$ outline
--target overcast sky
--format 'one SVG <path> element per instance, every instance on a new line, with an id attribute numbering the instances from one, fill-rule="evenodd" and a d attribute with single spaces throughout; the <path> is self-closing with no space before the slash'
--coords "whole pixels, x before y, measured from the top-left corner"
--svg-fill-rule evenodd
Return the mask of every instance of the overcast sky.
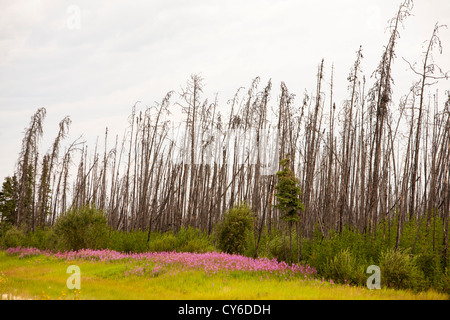
<path id="1" fill-rule="evenodd" d="M 89 145 L 94 145 L 97 136 L 102 137 L 107 126 L 113 134 L 122 135 L 133 105 L 139 100 L 141 109 L 160 101 L 169 90 L 180 91 L 192 73 L 200 73 L 205 80 L 205 97 L 212 99 L 215 93 L 219 93 L 219 101 L 223 107 L 239 87 L 248 87 L 256 76 L 261 76 L 261 85 L 272 79 L 273 86 L 272 103 L 276 103 L 280 82 L 284 81 L 291 92 L 301 97 L 304 91 L 312 92 L 315 87 L 315 77 L 318 65 L 323 57 L 328 78 L 333 63 L 335 71 L 335 97 L 339 105 L 346 97 L 347 76 L 355 59 L 358 48 L 362 45 L 364 58 L 362 68 L 367 78 L 375 70 L 389 37 L 386 31 L 387 21 L 395 15 L 401 1 L 347 0 L 343 1 L 245 0 L 172 1 L 168 0 L 122 1 L 0 0 L 0 179 L 13 174 L 24 132 L 34 112 L 41 106 L 47 109 L 44 133 L 46 139 L 53 140 L 60 120 L 69 115 L 72 121 L 68 142 L 83 134 Z M 415 77 L 402 59 L 420 62 L 423 42 L 430 38 L 435 22 L 450 25 L 450 0 L 415 0 L 412 15 L 404 23 L 405 29 L 401 29 L 394 69 L 394 100 L 406 93 Z M 450 70 L 450 29 L 441 29 L 440 36 L 443 47 L 442 55 L 435 54 L 436 60 L 444 70 Z M 449 81 L 441 81 L 442 91 L 449 89 Z M 47 151 L 43 141 L 42 153 Z"/>

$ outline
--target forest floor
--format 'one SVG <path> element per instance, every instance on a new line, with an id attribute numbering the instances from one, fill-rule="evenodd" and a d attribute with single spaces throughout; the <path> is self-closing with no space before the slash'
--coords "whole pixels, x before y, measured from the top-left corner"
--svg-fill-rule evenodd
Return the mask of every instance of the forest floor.
<path id="1" fill-rule="evenodd" d="M 447 295 L 431 291 L 416 293 L 410 291 L 386 289 L 371 290 L 367 288 L 338 284 L 311 276 L 290 276 L 286 274 L 242 271 L 237 270 L 206 272 L 202 269 L 190 268 L 176 264 L 162 266 L 148 261 L 135 261 L 128 259 L 109 261 L 91 261 L 84 259 L 65 260 L 46 255 L 19 256 L 0 251 L 0 299 L 65 300 L 264 300 L 318 300 L 322 299 L 333 300 L 410 300 L 414 299 L 425 300 L 435 300 L 450 299 Z M 80 273 L 71 273 L 68 267 L 74 265 L 79 266 Z M 78 283 L 79 288 L 68 288 Z"/>

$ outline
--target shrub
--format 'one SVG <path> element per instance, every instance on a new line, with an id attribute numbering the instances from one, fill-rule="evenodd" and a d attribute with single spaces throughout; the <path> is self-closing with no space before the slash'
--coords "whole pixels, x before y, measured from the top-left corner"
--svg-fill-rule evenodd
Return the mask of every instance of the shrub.
<path id="1" fill-rule="evenodd" d="M 276 232 L 272 232 L 269 234 L 267 226 L 263 226 L 263 229 L 261 233 L 261 238 L 259 239 L 259 243 L 258 248 L 256 252 L 256 244 L 258 240 L 259 232 L 256 230 L 252 230 L 254 231 L 249 233 L 246 239 L 246 246 L 245 244 L 246 249 L 244 255 L 248 257 L 254 257 L 257 252 L 257 257 L 264 257 L 272 259 L 273 257 L 270 252 L 270 242 L 275 236 Z"/>
<path id="2" fill-rule="evenodd" d="M 151 233 L 149 244 L 149 251 L 158 252 L 167 252 L 171 251 L 184 252 L 196 252 L 198 253 L 214 251 L 214 247 L 211 239 L 206 232 L 202 232 L 195 228 L 189 227 L 180 229 L 176 235 L 170 231 L 162 234 L 158 232 Z"/>
<path id="3" fill-rule="evenodd" d="M 424 250 L 422 253 L 418 254 L 415 261 L 418 268 L 424 275 L 427 281 L 431 285 L 437 286 L 441 280 L 443 273 L 443 267 L 441 263 L 441 255 L 437 254 L 431 248 L 428 250 Z"/>
<path id="4" fill-rule="evenodd" d="M 277 259 L 279 261 L 295 262 L 298 261 L 297 239 L 297 235 L 294 230 L 292 233 L 292 246 L 290 246 L 290 235 L 288 234 L 277 233 L 272 237 L 268 241 L 267 247 L 268 257 Z"/>
<path id="5" fill-rule="evenodd" d="M 407 250 L 398 249 L 398 250 L 390 248 L 382 252 L 380 259 L 381 279 L 381 283 L 388 287 L 398 289 L 412 289 L 416 291 L 423 290 L 425 285 L 423 272 L 416 266 L 416 257 L 410 257 Z"/>
<path id="6" fill-rule="evenodd" d="M 124 232 L 115 230 L 110 233 L 109 248 L 112 250 L 122 252 L 127 252 L 139 253 L 146 252 L 148 249 L 147 236 L 147 232 L 143 231 L 138 231 Z"/>
<path id="7" fill-rule="evenodd" d="M 107 220 L 104 213 L 92 207 L 84 207 L 79 209 L 69 211 L 57 220 L 54 231 L 58 238 L 58 249 L 68 250 L 91 249 L 98 249 L 105 248 L 107 245 L 108 230 L 107 225 Z"/>
<path id="8" fill-rule="evenodd" d="M 450 295 L 450 268 L 447 268 L 445 272 L 442 277 L 442 282 L 441 280 L 442 286 L 441 291 L 443 291 L 445 293 Z"/>
<path id="9" fill-rule="evenodd" d="M 26 245 L 29 247 L 37 248 L 38 249 L 50 249 L 50 244 L 48 240 L 49 236 L 49 234 L 48 230 L 45 230 L 39 227 L 33 232 L 29 232 L 26 237 Z"/>
<path id="10" fill-rule="evenodd" d="M 364 266 L 358 264 L 356 259 L 351 253 L 349 249 L 345 249 L 340 251 L 332 258 L 328 260 L 325 269 L 326 276 L 332 279 L 337 282 L 353 284 L 361 284 L 364 280 L 365 275 L 364 272 Z"/>
<path id="11" fill-rule="evenodd" d="M 176 245 L 175 247 L 176 239 L 175 235 L 170 232 L 169 232 L 162 234 L 161 234 L 157 232 L 152 234 L 148 247 L 149 247 L 149 251 L 154 252 L 168 252 L 175 251 Z"/>
<path id="12" fill-rule="evenodd" d="M 279 261 L 283 260 L 287 258 L 285 253 L 287 249 L 286 244 L 285 238 L 284 240 L 282 235 L 277 234 L 269 240 L 268 245 L 268 247 L 269 257 L 277 259 Z M 283 237 L 286 238 L 286 236 Z"/>
<path id="13" fill-rule="evenodd" d="M 42 249 L 56 250 L 58 246 L 58 237 L 53 228 L 46 230 L 46 234 L 45 245 Z"/>
<path id="14" fill-rule="evenodd" d="M 326 273 L 327 261 L 333 257 L 337 253 L 336 248 L 338 247 L 336 244 L 336 239 L 331 235 L 327 237 L 323 237 L 320 231 L 316 227 L 313 239 L 302 239 L 302 257 L 304 257 L 306 263 L 313 267 L 317 270 L 320 275 L 325 276 Z"/>
<path id="15" fill-rule="evenodd" d="M 6 248 L 13 248 L 26 245 L 26 237 L 25 233 L 21 230 L 14 226 L 7 230 L 2 238 L 2 245 Z"/>
<path id="16" fill-rule="evenodd" d="M 220 250 L 229 253 L 244 254 L 246 247 L 246 240 L 249 232 L 251 232 L 253 228 L 253 221 L 251 209 L 245 204 L 239 206 L 231 209 L 225 214 L 224 220 L 219 223 L 216 230 L 217 234 L 217 243 Z"/>
<path id="17" fill-rule="evenodd" d="M 245 249 L 243 255 L 249 257 L 255 257 L 256 249 L 256 244 L 255 233 L 253 229 L 251 232 L 248 232 L 246 237 L 245 244 Z M 264 243 L 265 241 L 262 234 L 262 238 L 259 245 L 258 252 L 258 256 L 264 256 Z"/>
<path id="18" fill-rule="evenodd" d="M 214 246 L 203 239 L 199 238 L 193 238 L 195 239 L 190 239 L 186 244 L 181 247 L 182 252 L 201 253 L 214 251 Z"/>
<path id="19" fill-rule="evenodd" d="M 185 228 L 180 229 L 176 235 L 175 247 L 176 251 L 187 252 L 196 252 L 201 253 L 203 252 L 214 251 L 214 247 L 211 239 L 206 232 L 202 232 L 195 228 L 189 227 L 185 229 Z"/>

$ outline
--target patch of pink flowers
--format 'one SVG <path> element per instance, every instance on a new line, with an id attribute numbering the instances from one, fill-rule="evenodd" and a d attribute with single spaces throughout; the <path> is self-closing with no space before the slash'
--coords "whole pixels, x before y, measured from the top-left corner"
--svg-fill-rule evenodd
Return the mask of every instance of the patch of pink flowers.
<path id="1" fill-rule="evenodd" d="M 83 249 L 77 251 L 59 252 L 51 254 L 51 256 L 68 261 L 75 260 L 102 261 L 115 261 L 119 260 L 142 261 L 150 261 L 160 266 L 177 265 L 183 266 L 183 269 L 202 269 L 208 274 L 214 274 L 221 271 L 265 272 L 265 273 L 290 276 L 301 275 L 307 278 L 316 274 L 316 269 L 307 265 L 289 264 L 283 261 L 280 262 L 275 259 L 261 258 L 256 259 L 247 257 L 240 255 L 215 252 L 201 253 L 175 252 L 157 252 L 135 253 L 123 253 L 111 250 L 99 250 Z M 29 248 L 17 248 L 6 250 L 10 254 L 30 254 L 25 252 L 39 253 L 49 255 L 47 251 L 43 252 L 37 249 Z"/>
<path id="2" fill-rule="evenodd" d="M 20 258 L 31 256 L 35 256 L 42 255 L 50 256 L 51 252 L 47 250 L 42 250 L 35 248 L 30 248 L 20 247 L 21 246 L 14 248 L 8 248 L 5 253 L 12 255 L 16 255 Z"/>

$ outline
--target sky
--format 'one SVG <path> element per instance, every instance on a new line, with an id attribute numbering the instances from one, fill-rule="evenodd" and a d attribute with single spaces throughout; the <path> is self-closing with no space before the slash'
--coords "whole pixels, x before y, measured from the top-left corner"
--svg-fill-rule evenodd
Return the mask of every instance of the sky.
<path id="1" fill-rule="evenodd" d="M 323 57 L 326 77 L 330 77 L 331 66 L 334 65 L 334 94 L 337 105 L 347 98 L 347 77 L 356 57 L 356 51 L 362 45 L 364 58 L 362 64 L 364 74 L 369 77 L 376 68 L 389 37 L 386 27 L 398 9 L 401 1 L 347 0 L 304 1 L 300 0 L 238 0 L 179 1 L 170 0 L 120 1 L 0 0 L 0 179 L 13 174 L 20 150 L 24 131 L 36 109 L 45 106 L 47 113 L 40 153 L 45 153 L 56 136 L 59 121 L 69 115 L 72 121 L 67 142 L 72 142 L 82 134 L 88 145 L 93 146 L 98 136 L 101 141 L 107 126 L 112 135 L 122 135 L 128 124 L 127 119 L 135 102 L 140 101 L 137 107 L 142 110 L 162 100 L 168 91 L 181 92 L 191 74 L 200 74 L 204 80 L 204 98 L 212 99 L 218 93 L 220 107 L 226 111 L 226 101 L 232 98 L 239 86 L 248 88 L 255 77 L 260 76 L 262 88 L 271 78 L 273 90 L 271 104 L 275 105 L 281 81 L 285 82 L 289 90 L 297 96 L 299 104 L 304 91 L 314 92 L 317 68 Z M 421 62 L 424 42 L 429 39 L 436 23 L 450 25 L 450 0 L 415 0 L 411 16 L 406 19 L 400 33 L 394 65 L 394 100 L 407 93 L 413 80 L 418 80 L 402 58 L 412 62 Z M 434 53 L 435 62 L 445 71 L 450 70 L 450 30 L 442 28 L 439 34 L 443 48 L 442 54 Z M 443 80 L 436 87 L 442 95 L 450 88 L 450 80 Z"/>

